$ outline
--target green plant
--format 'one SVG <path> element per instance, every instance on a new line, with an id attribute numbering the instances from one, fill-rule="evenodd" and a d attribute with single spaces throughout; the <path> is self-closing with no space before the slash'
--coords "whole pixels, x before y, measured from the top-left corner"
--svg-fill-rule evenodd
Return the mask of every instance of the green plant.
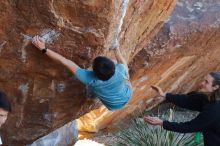
<path id="1" fill-rule="evenodd" d="M 145 123 L 142 118 L 139 118 L 132 121 L 129 128 L 121 131 L 117 136 L 117 142 L 114 143 L 114 146 L 201 146 L 204 144 L 200 143 L 196 143 L 194 139 L 194 134 L 184 134 L 168 131 L 159 126 L 152 126 L 148 124 Z M 170 120 L 172 120 L 173 116 L 173 112 L 171 111 L 170 110 L 169 119 Z M 167 115 L 163 115 L 163 117 L 167 117 Z"/>

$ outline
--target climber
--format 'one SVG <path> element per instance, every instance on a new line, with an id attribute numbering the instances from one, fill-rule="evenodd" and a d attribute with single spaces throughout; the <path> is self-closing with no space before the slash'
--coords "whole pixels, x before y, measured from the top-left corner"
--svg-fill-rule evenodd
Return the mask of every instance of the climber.
<path id="1" fill-rule="evenodd" d="M 52 59 L 59 62 L 69 69 L 81 82 L 90 88 L 101 101 L 108 109 L 112 111 L 123 108 L 130 98 L 131 98 L 132 94 L 132 89 L 131 85 L 129 81 L 128 67 L 127 64 L 120 51 L 119 48 L 115 47 L 116 48 L 111 48 L 110 50 L 114 51 L 115 56 L 118 63 L 119 64 L 114 64 L 114 62 L 108 58 L 107 57 L 99 56 L 94 59 L 92 67 L 93 71 L 85 69 L 80 68 L 77 64 L 70 60 L 69 60 L 55 52 L 45 47 L 45 41 L 41 38 L 39 36 L 35 36 L 32 41 L 32 42 L 42 53 L 47 55 L 48 56 Z"/>
<path id="2" fill-rule="evenodd" d="M 158 92 L 160 96 L 172 103 L 183 108 L 200 112 L 198 116 L 190 121 L 186 122 L 182 122 L 180 123 L 174 122 L 164 121 L 156 117 L 146 116 L 144 118 L 145 122 L 146 122 L 153 125 L 159 125 L 163 127 L 164 129 L 176 132 L 187 133 L 198 132 L 202 132 L 204 137 L 204 142 L 205 146 L 220 146 L 220 113 L 219 115 L 220 109 L 220 101 L 218 101 L 218 100 L 220 96 L 220 72 L 210 72 L 204 79 L 201 83 L 199 87 L 200 87 L 198 91 L 194 91 L 187 94 L 175 94 L 163 92 L 161 88 L 157 86 L 152 86 L 153 89 Z"/>

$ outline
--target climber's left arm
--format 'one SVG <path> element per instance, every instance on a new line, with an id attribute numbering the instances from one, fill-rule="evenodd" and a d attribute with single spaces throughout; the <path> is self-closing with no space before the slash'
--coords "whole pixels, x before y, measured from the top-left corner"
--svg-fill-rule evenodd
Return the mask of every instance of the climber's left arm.
<path id="1" fill-rule="evenodd" d="M 35 36 L 32 41 L 33 44 L 40 50 L 46 49 L 46 50 L 46 51 L 45 54 L 52 59 L 62 64 L 66 67 L 73 73 L 75 74 L 78 67 L 79 69 L 79 66 L 75 63 L 72 61 L 68 59 L 67 59 L 61 55 L 47 48 L 47 49 L 46 48 L 45 45 L 45 41 L 40 38 L 39 36 Z"/>

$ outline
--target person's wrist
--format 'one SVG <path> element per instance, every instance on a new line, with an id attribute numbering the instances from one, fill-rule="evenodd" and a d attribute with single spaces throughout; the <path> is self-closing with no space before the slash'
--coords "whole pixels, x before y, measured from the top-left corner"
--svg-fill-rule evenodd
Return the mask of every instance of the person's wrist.
<path id="1" fill-rule="evenodd" d="M 163 126 L 163 120 L 160 124 L 160 126 Z"/>
<path id="2" fill-rule="evenodd" d="M 168 93 L 164 92 L 160 95 L 163 97 L 166 97 L 166 94 Z"/>
<path id="3" fill-rule="evenodd" d="M 167 93 L 167 92 L 165 92 L 164 95 L 165 98 Z"/>
<path id="4" fill-rule="evenodd" d="M 117 48 L 113 49 L 115 51 L 113 52 L 117 52 Z"/>
<path id="5" fill-rule="evenodd" d="M 41 46 L 43 47 L 37 47 L 40 51 L 46 48 L 46 46 Z"/>
<path id="6" fill-rule="evenodd" d="M 108 49 L 110 50 L 114 50 L 115 52 L 116 48 L 116 47 L 113 46 Z"/>

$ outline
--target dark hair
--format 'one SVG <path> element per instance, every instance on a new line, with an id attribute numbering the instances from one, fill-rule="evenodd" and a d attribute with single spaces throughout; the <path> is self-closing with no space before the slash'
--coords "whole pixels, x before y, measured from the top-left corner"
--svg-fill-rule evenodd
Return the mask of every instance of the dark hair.
<path id="1" fill-rule="evenodd" d="M 106 57 L 100 56 L 99 56 L 95 58 L 93 62 L 93 70 L 98 79 L 105 81 L 109 79 L 114 75 L 115 71 L 115 65 L 113 61 Z"/>
<path id="2" fill-rule="evenodd" d="M 5 93 L 4 93 L 0 91 L 0 108 L 2 108 L 2 109 L 7 111 L 10 112 L 11 112 L 11 105 L 8 99 L 8 98 Z"/>
<path id="3" fill-rule="evenodd" d="M 213 86 L 214 86 L 218 85 L 219 87 L 219 88 L 214 91 L 211 95 L 210 97 L 210 101 L 216 101 L 218 97 L 219 98 L 220 98 L 220 72 L 212 72 L 208 74 L 212 76 L 214 80 L 213 81 Z"/>

